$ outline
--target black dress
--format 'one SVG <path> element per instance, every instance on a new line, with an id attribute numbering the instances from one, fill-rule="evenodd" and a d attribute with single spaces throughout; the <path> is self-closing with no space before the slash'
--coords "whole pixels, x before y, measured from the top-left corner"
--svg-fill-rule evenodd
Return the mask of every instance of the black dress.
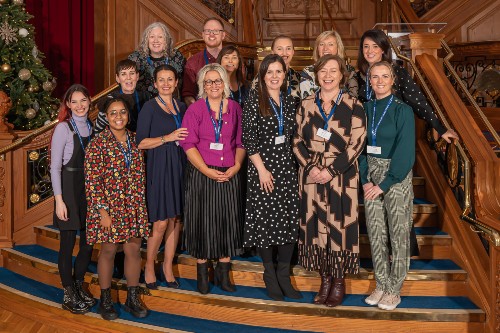
<path id="1" fill-rule="evenodd" d="M 85 229 L 86 225 L 87 203 L 85 193 L 84 159 L 85 153 L 75 132 L 71 123 L 67 121 L 69 128 L 73 133 L 73 150 L 72 155 L 67 164 L 63 165 L 61 173 L 61 177 L 62 197 L 67 209 L 67 213 L 68 221 L 62 221 L 57 217 L 55 207 L 53 217 L 53 225 L 60 230 L 81 230 Z M 85 148 L 88 144 L 93 135 L 92 132 L 89 137 L 81 137 Z"/>
<path id="2" fill-rule="evenodd" d="M 168 142 L 158 147 L 147 150 L 146 177 L 146 191 L 149 219 L 150 223 L 171 218 L 182 215 L 184 203 L 184 170 L 186 166 L 186 156 L 182 148 L 174 142 Z M 145 103 L 139 114 L 136 138 L 137 145 L 145 138 L 161 137 L 163 135 L 167 135 L 176 130 L 176 123 L 173 115 L 165 112 L 154 98 Z M 186 106 L 183 102 L 176 101 L 182 118 L 185 114 Z"/>
<path id="3" fill-rule="evenodd" d="M 249 156 L 259 153 L 266 168 L 274 176 L 274 190 L 270 193 L 265 193 L 260 187 L 259 176 L 257 170 L 251 161 L 248 162 L 246 208 L 244 234 L 244 247 L 254 246 L 266 248 L 273 245 L 280 245 L 296 242 L 298 237 L 299 217 L 298 209 L 299 205 L 297 173 L 291 142 L 295 125 L 295 99 L 290 95 L 283 99 L 284 128 L 285 142 L 279 145 L 275 145 L 275 137 L 279 136 L 278 127 L 278 119 L 271 110 L 271 116 L 264 117 L 260 116 L 258 98 L 255 92 L 251 93 L 244 107 L 242 124 L 243 132 L 243 144 Z"/>

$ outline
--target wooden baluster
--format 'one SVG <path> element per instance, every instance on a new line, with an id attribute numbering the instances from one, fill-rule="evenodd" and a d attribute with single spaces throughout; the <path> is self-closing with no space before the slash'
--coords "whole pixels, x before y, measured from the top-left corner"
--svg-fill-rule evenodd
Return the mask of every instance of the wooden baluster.
<path id="1" fill-rule="evenodd" d="M 12 188 L 13 183 L 12 176 L 12 151 L 0 156 L 0 248 L 9 247 L 13 247 L 13 202 L 12 197 L 13 193 Z M 7 123 L 5 116 L 12 105 L 9 97 L 4 92 L 0 91 L 0 147 L 4 147 L 12 143 L 17 136 L 12 132 L 10 124 Z M 0 264 L 3 262 L 0 256 Z"/>

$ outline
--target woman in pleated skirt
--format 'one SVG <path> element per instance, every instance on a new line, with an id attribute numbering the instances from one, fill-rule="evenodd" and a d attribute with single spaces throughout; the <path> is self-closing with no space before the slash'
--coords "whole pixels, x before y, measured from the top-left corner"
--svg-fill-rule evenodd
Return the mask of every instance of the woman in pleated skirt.
<path id="1" fill-rule="evenodd" d="M 203 294 L 209 293 L 208 270 L 208 260 L 218 260 L 214 275 L 214 284 L 219 285 L 223 290 L 232 292 L 236 290 L 229 277 L 230 265 L 230 257 L 240 253 L 242 246 L 242 233 L 243 209 L 239 171 L 246 154 L 241 142 L 242 130 L 241 126 L 242 110 L 238 103 L 229 99 L 229 82 L 225 69 L 218 64 L 209 64 L 202 68 L 198 75 L 199 99 L 188 108 L 183 119 L 182 127 L 187 129 L 188 135 L 179 143 L 186 153 L 189 162 L 186 170 L 185 183 L 184 227 L 183 240 L 184 247 L 190 255 L 197 258 L 197 288 Z"/>

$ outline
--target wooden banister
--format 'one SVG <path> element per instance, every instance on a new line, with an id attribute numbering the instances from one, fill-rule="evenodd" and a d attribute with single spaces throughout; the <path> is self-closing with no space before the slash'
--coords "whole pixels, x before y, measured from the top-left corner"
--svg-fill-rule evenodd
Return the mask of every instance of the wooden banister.
<path id="1" fill-rule="evenodd" d="M 421 69 L 437 98 L 441 103 L 443 108 L 446 112 L 448 119 L 459 134 L 461 139 L 468 149 L 468 153 L 472 159 L 474 176 L 474 180 L 475 212 L 478 218 L 486 224 L 495 229 L 500 231 L 500 223 L 498 219 L 500 215 L 500 162 L 483 135 L 479 127 L 447 78 L 441 66 L 436 59 L 427 54 L 423 54 L 416 57 L 417 64 Z M 483 219 L 487 217 L 493 217 L 493 219 Z"/>

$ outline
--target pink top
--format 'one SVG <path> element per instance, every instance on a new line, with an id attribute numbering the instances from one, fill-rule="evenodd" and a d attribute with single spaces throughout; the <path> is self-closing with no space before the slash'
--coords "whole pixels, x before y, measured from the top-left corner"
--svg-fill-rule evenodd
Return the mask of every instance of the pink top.
<path id="1" fill-rule="evenodd" d="M 189 133 L 185 140 L 179 142 L 182 148 L 186 151 L 194 147 L 198 149 L 205 163 L 209 166 L 226 167 L 232 167 L 235 163 L 235 158 L 236 148 L 243 148 L 242 143 L 242 109 L 238 103 L 229 99 L 228 102 L 227 112 L 222 115 L 222 127 L 219 142 L 223 144 L 223 150 L 216 150 L 210 149 L 210 144 L 215 142 L 215 130 L 208 111 L 205 99 L 201 99 L 190 105 L 185 114 L 182 123 L 182 127 L 186 127 Z M 212 118 L 216 120 L 216 113 L 211 109 Z"/>

